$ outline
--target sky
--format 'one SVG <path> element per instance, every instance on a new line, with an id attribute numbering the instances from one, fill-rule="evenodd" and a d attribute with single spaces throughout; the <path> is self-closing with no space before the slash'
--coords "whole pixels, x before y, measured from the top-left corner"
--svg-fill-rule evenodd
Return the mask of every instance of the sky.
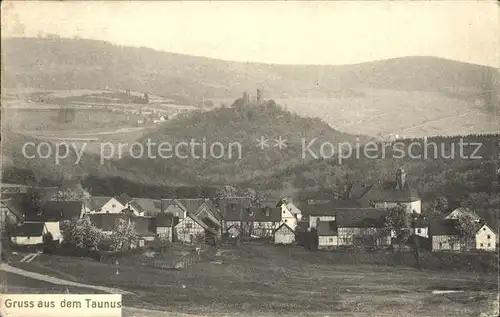
<path id="1" fill-rule="evenodd" d="M 130 2 L 108 1 L 84 2 L 72 1 L 64 2 L 2 1 L 2 37 L 17 36 L 36 36 L 43 33 L 57 34 L 63 37 L 78 37 L 102 40 L 129 46 L 142 46 L 164 51 L 236 61 L 287 64 L 324 64 L 339 65 L 406 56 L 434 56 L 478 64 L 500 67 L 500 10 L 495 1 L 358 1 L 304 2 L 226 1 L 184 2 L 170 1 Z"/>

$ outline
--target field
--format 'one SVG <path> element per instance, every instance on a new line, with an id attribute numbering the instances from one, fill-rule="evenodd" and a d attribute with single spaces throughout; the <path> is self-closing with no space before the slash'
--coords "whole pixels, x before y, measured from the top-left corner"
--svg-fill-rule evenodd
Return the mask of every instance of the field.
<path id="1" fill-rule="evenodd" d="M 205 316 L 408 316 L 478 316 L 492 309 L 498 284 L 494 274 L 446 270 L 436 271 L 425 270 L 420 271 L 410 267 L 378 264 L 374 261 L 368 260 L 373 264 L 365 264 L 344 259 L 341 254 L 321 252 L 312 254 L 299 247 L 290 248 L 270 245 L 247 244 L 233 249 L 222 249 L 216 254 L 184 270 L 167 270 L 100 263 L 90 260 L 56 256 L 40 255 L 34 262 L 15 265 L 25 269 L 88 284 L 110 286 L 133 292 L 135 295 L 124 295 L 124 305 L 134 307 L 197 314 Z M 456 290 L 459 292 L 446 294 L 432 294 L 440 290 Z M 368 258 L 377 254 L 364 254 Z"/>
<path id="2" fill-rule="evenodd" d="M 61 142 L 74 142 L 79 149 L 86 143 L 84 150 L 89 153 L 100 154 L 101 144 L 109 142 L 113 144 L 124 143 L 130 144 L 158 128 L 158 123 L 153 122 L 161 115 L 172 116 L 197 108 L 192 106 L 179 104 L 170 99 L 154 95 L 149 96 L 150 103 L 146 104 L 136 103 L 142 98 L 140 94 L 133 92 L 128 94 L 118 91 L 80 90 L 63 90 L 45 91 L 33 89 L 8 89 L 4 92 L 2 110 L 3 114 L 2 127 L 9 127 L 12 131 L 36 138 L 42 141 Z M 70 120 L 60 122 L 61 107 L 73 110 Z"/>
<path id="3" fill-rule="evenodd" d="M 468 92 L 463 98 L 455 98 L 442 92 L 387 90 L 375 89 L 373 90 L 358 90 L 354 93 L 346 94 L 321 98 L 315 97 L 293 97 L 281 98 L 277 96 L 265 96 L 265 98 L 271 98 L 285 108 L 302 116 L 317 117 L 321 118 L 337 130 L 353 134 L 363 134 L 371 136 L 382 136 L 397 135 L 407 137 L 416 137 L 442 135 L 464 135 L 478 133 L 494 133 L 498 131 L 498 123 L 492 115 L 488 113 L 480 101 L 470 97 Z M 215 99 L 214 102 L 218 107 L 222 102 L 229 106 L 236 98 L 229 98 Z"/>

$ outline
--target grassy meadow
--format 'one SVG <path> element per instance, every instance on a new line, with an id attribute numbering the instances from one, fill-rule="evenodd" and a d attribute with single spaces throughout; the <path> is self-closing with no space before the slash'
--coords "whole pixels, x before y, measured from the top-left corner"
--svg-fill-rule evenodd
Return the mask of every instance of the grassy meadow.
<path id="1" fill-rule="evenodd" d="M 494 272 L 482 273 L 471 271 L 435 270 L 419 270 L 403 265 L 384 264 L 384 254 L 369 253 L 349 258 L 334 252 L 317 252 L 312 254 L 300 247 L 289 247 L 249 243 L 234 247 L 222 248 L 187 269 L 177 270 L 154 269 L 140 266 L 107 264 L 85 259 L 45 255 L 41 255 L 33 262 L 16 264 L 21 268 L 83 283 L 114 287 L 133 292 L 135 295 L 124 295 L 124 305 L 133 307 L 209 316 L 415 316 L 480 316 L 493 307 L 498 286 Z M 460 292 L 445 294 L 432 294 L 437 290 L 456 290 Z M 369 257 L 380 257 L 379 262 Z"/>

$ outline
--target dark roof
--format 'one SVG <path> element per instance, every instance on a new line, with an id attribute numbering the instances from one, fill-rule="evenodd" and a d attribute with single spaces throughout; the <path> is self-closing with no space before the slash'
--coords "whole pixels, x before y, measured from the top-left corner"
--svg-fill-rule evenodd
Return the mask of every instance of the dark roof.
<path id="1" fill-rule="evenodd" d="M 355 201 L 351 200 L 335 200 L 328 203 L 316 204 L 311 204 L 304 206 L 302 210 L 303 214 L 311 216 L 327 216 L 331 215 L 332 216 L 342 210 L 351 209 L 359 209 L 360 207 L 359 203 Z"/>
<path id="2" fill-rule="evenodd" d="M 283 222 L 278 228 L 276 228 L 275 232 L 279 230 L 282 227 L 288 228 L 288 230 L 289 230 L 294 233 L 295 233 L 295 229 L 291 227 L 287 224 Z"/>
<path id="3" fill-rule="evenodd" d="M 42 208 L 42 217 L 47 214 L 48 215 L 57 215 L 62 212 L 62 218 L 59 220 L 71 220 L 74 218 L 80 218 L 82 210 L 82 201 L 51 201 L 44 204 Z"/>
<path id="4" fill-rule="evenodd" d="M 194 220 L 194 221 L 200 225 L 206 230 L 214 234 L 218 234 L 218 231 L 215 229 L 211 227 L 206 223 L 198 217 L 193 214 L 188 214 L 187 218 L 188 217 L 189 217 Z"/>
<path id="5" fill-rule="evenodd" d="M 129 205 L 138 211 L 138 212 L 143 213 L 145 211 L 143 207 L 135 200 L 131 200 L 130 202 L 129 200 Z"/>
<path id="6" fill-rule="evenodd" d="M 253 207 L 249 208 L 250 215 L 250 219 L 257 222 L 280 222 L 281 220 L 281 208 L 276 207 L 274 208 L 265 207 L 263 208 L 262 208 Z"/>
<path id="7" fill-rule="evenodd" d="M 318 236 L 333 236 L 337 235 L 338 232 L 337 225 L 336 221 L 319 221 L 316 228 L 318 233 Z"/>
<path id="8" fill-rule="evenodd" d="M 133 217 L 132 220 L 135 226 L 135 231 L 141 236 L 156 236 L 156 222 L 155 218 L 151 217 Z"/>
<path id="9" fill-rule="evenodd" d="M 250 214 L 248 208 L 248 207 L 241 206 L 237 205 L 239 206 L 234 206 L 234 209 L 227 209 L 224 218 L 224 220 L 229 221 L 242 221 L 246 222 L 251 220 Z"/>
<path id="10" fill-rule="evenodd" d="M 363 208 L 358 209 L 349 209 L 339 210 L 336 216 L 336 221 L 339 228 L 345 227 L 366 228 L 381 228 L 385 226 L 385 218 L 387 214 L 387 209 Z"/>
<path id="11" fill-rule="evenodd" d="M 133 198 L 133 200 L 137 202 L 143 209 L 147 215 L 153 216 L 157 214 L 161 213 L 165 211 L 165 209 L 162 209 L 162 201 L 158 199 L 140 198 Z"/>
<path id="12" fill-rule="evenodd" d="M 201 219 L 206 225 L 215 230 L 219 230 L 220 229 L 220 225 L 217 223 L 216 223 L 209 218 L 207 217 L 205 217 Z"/>
<path id="13" fill-rule="evenodd" d="M 447 217 L 451 215 L 452 212 L 457 211 L 462 213 L 463 214 L 468 215 L 474 219 L 474 220 L 478 220 L 482 218 L 473 211 L 468 208 L 462 207 L 458 207 L 454 209 L 447 214 Z"/>
<path id="14" fill-rule="evenodd" d="M 130 218 L 129 216 L 121 214 L 91 214 L 93 215 L 89 215 L 90 220 L 93 222 L 96 227 L 101 229 L 105 231 L 113 231 L 116 223 L 117 223 L 118 219 L 122 219 L 126 221 Z"/>
<path id="15" fill-rule="evenodd" d="M 291 232 L 295 234 L 295 230 L 291 228 L 290 227 L 290 226 L 285 223 L 282 223 L 279 227 L 274 230 L 274 234 L 276 234 L 276 232 L 282 228 L 286 228 L 287 229 Z"/>
<path id="16" fill-rule="evenodd" d="M 25 214 L 25 221 L 46 222 L 57 222 L 62 220 L 64 216 L 63 217 L 63 212 L 61 208 L 53 208 L 50 206 L 46 207 L 46 203 L 37 214 L 34 210 L 30 211 Z"/>
<path id="17" fill-rule="evenodd" d="M 388 182 L 388 183 L 377 185 L 372 186 L 368 192 L 363 196 L 363 200 L 371 200 L 377 202 L 407 202 L 419 200 L 420 198 L 416 190 L 410 187 L 406 187 L 402 190 L 396 189 L 396 185 L 392 182 Z"/>
<path id="18" fill-rule="evenodd" d="M 429 220 L 425 218 L 418 218 L 417 220 L 416 218 L 414 225 L 418 228 L 424 228 L 429 226 Z"/>
<path id="19" fill-rule="evenodd" d="M 459 235 L 459 231 L 456 227 L 457 220 L 455 219 L 432 219 L 429 223 L 429 235 L 433 236 L 436 235 L 450 235 L 452 236 Z"/>
<path id="20" fill-rule="evenodd" d="M 178 205 L 183 209 L 185 209 L 188 214 L 195 214 L 198 210 L 201 205 L 205 202 L 205 199 L 201 198 L 199 199 L 162 199 L 164 210 L 165 210 L 169 207 L 167 206 L 174 205 L 172 204 Z"/>
<path id="21" fill-rule="evenodd" d="M 220 220 L 223 217 L 219 211 L 210 199 L 200 198 L 196 199 L 162 199 L 162 206 L 164 212 L 171 205 L 178 205 L 181 209 L 185 210 L 187 214 L 193 214 L 197 215 L 199 210 L 202 205 L 206 205 L 210 213 L 216 218 Z"/>
<path id="22" fill-rule="evenodd" d="M 352 186 L 351 193 L 351 198 L 354 199 L 361 199 L 370 191 L 373 186 L 372 184 L 355 184 Z"/>
<path id="23" fill-rule="evenodd" d="M 277 201 L 273 200 L 265 200 L 260 202 L 260 207 L 267 207 L 271 208 L 280 207 L 282 205 L 282 201 L 281 200 Z"/>
<path id="24" fill-rule="evenodd" d="M 301 221 L 297 223 L 297 227 L 295 229 L 296 231 L 303 232 L 307 231 L 307 230 L 309 227 L 309 222 L 303 221 Z"/>
<path id="25" fill-rule="evenodd" d="M 229 221 L 248 221 L 249 215 L 248 209 L 251 205 L 251 198 L 227 198 L 220 201 L 220 210 L 222 214 L 224 220 Z"/>
<path id="26" fill-rule="evenodd" d="M 160 213 L 156 215 L 156 226 L 161 227 L 172 227 L 173 223 L 173 214 L 169 213 Z"/>
<path id="27" fill-rule="evenodd" d="M 131 199 L 126 193 L 122 193 L 121 195 L 115 197 L 115 199 L 121 203 L 121 204 L 125 206 L 125 205 L 131 201 Z"/>
<path id="28" fill-rule="evenodd" d="M 44 227 L 46 225 L 42 222 L 25 222 L 15 228 L 13 236 L 26 237 L 28 236 L 33 237 L 38 236 L 42 236 Z"/>
<path id="29" fill-rule="evenodd" d="M 102 208 L 112 197 L 102 196 L 91 196 L 87 201 L 88 207 L 92 210 L 98 210 Z"/>
<path id="30" fill-rule="evenodd" d="M 209 209 L 214 217 L 219 220 L 222 220 L 222 215 L 220 211 L 215 205 L 212 200 L 208 199 L 205 199 L 205 204 Z"/>
<path id="31" fill-rule="evenodd" d="M 248 197 L 230 197 L 228 198 L 223 198 L 219 200 L 219 209 L 222 216 L 225 220 L 234 221 L 239 221 L 240 216 L 239 214 L 241 210 L 245 210 L 252 205 L 252 199 Z"/>

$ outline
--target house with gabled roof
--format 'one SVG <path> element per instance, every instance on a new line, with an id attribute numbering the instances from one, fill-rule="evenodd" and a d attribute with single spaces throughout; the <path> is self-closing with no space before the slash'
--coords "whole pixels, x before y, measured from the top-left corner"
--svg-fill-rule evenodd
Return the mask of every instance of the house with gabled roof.
<path id="1" fill-rule="evenodd" d="M 286 223 L 281 223 L 281 224 L 274 232 L 274 243 L 277 244 L 291 244 L 295 242 L 295 231 Z"/>
<path id="2" fill-rule="evenodd" d="M 211 227 L 201 219 L 192 213 L 187 213 L 185 218 L 181 219 L 178 224 L 174 228 L 175 236 L 177 241 L 182 241 L 188 243 L 194 243 L 197 239 L 202 238 L 206 240 L 204 241 L 210 240 L 210 243 L 215 243 L 219 234 L 219 232 Z"/>
<path id="3" fill-rule="evenodd" d="M 316 228 L 317 222 L 320 221 L 336 221 L 336 213 L 341 212 L 348 211 L 352 209 L 356 209 L 361 208 L 360 204 L 356 201 L 352 200 L 333 200 L 329 202 L 321 204 L 313 204 L 304 206 L 303 211 L 304 216 L 309 219 L 309 228 Z"/>
<path id="4" fill-rule="evenodd" d="M 491 227 L 484 221 L 476 232 L 475 239 L 475 247 L 477 250 L 492 251 L 496 251 L 497 241 L 497 233 L 496 228 Z"/>
<path id="5" fill-rule="evenodd" d="M 357 208 L 359 209 L 338 210 L 335 221 L 338 229 L 338 245 L 353 246 L 386 246 L 391 244 L 391 235 L 385 228 L 385 219 L 387 215 L 387 210 L 384 208 L 380 209 L 372 208 Z"/>
<path id="6" fill-rule="evenodd" d="M 277 201 L 263 201 L 260 203 L 260 207 L 281 208 L 281 223 L 286 223 L 289 227 L 294 228 L 296 227 L 298 222 L 302 220 L 302 214 L 301 210 L 294 205 L 293 202 L 286 198 L 282 198 Z"/>
<path id="7" fill-rule="evenodd" d="M 223 231 L 226 232 L 232 227 L 236 227 L 242 233 L 248 233 L 248 229 L 249 215 L 248 208 L 252 207 L 252 200 L 247 197 L 233 197 L 229 198 L 224 198 L 219 201 L 219 209 L 221 213 L 223 220 Z"/>
<path id="8" fill-rule="evenodd" d="M 456 208 L 448 214 L 445 218 L 446 219 L 458 219 L 463 216 L 470 216 L 473 220 L 477 222 L 481 221 L 481 217 L 471 210 L 467 208 L 463 207 L 459 207 L 457 208 Z"/>
<path id="9" fill-rule="evenodd" d="M 230 236 L 234 238 L 236 237 L 240 237 L 243 233 L 241 227 L 236 225 L 231 225 L 228 229 L 227 227 L 227 232 Z"/>
<path id="10" fill-rule="evenodd" d="M 52 236 L 55 241 L 62 241 L 61 225 L 61 221 L 67 220 L 78 219 L 82 217 L 85 211 L 85 207 L 82 201 L 49 201 L 44 204 L 38 213 L 31 212 L 27 212 L 24 217 L 24 223 L 44 223 L 46 229 Z"/>
<path id="11" fill-rule="evenodd" d="M 210 199 L 199 198 L 201 199 L 162 199 L 163 208 L 167 213 L 171 213 L 179 219 L 179 223 L 189 215 L 193 215 L 213 230 L 217 232 L 217 236 L 221 236 L 222 218 L 220 213 Z"/>
<path id="12" fill-rule="evenodd" d="M 133 198 L 134 201 L 141 206 L 144 211 L 144 215 L 147 216 L 154 216 L 165 211 L 162 208 L 162 203 L 161 199 L 139 198 Z"/>
<path id="13" fill-rule="evenodd" d="M 406 172 L 401 166 L 396 172 L 396 181 L 392 182 L 386 182 L 371 186 L 367 192 L 363 196 L 360 201 L 368 203 L 370 207 L 379 208 L 392 208 L 401 205 L 405 207 L 408 213 L 414 213 L 421 214 L 421 199 L 416 189 L 412 188 L 407 181 Z"/>
<path id="14" fill-rule="evenodd" d="M 249 217 L 248 224 L 250 227 L 250 234 L 261 237 L 272 237 L 273 231 L 277 229 L 281 222 L 282 211 L 281 207 L 276 207 L 272 208 L 268 207 L 260 208 L 262 207 L 251 207 L 248 209 Z"/>
<path id="15" fill-rule="evenodd" d="M 429 235 L 431 236 L 432 246 L 432 252 L 443 251 L 451 251 L 458 252 L 465 250 L 474 249 L 488 251 L 496 251 L 496 232 L 484 222 L 477 223 L 475 236 L 473 241 L 468 241 L 467 245 L 465 245 L 466 242 L 461 238 L 459 230 L 457 226 L 458 219 L 435 219 L 429 222 Z"/>
<path id="16" fill-rule="evenodd" d="M 107 196 L 91 196 L 91 197 L 84 199 L 84 203 L 86 206 L 87 210 L 92 213 L 107 213 L 106 210 L 103 210 L 104 205 L 110 201 L 113 197 Z"/>
<path id="17" fill-rule="evenodd" d="M 138 235 L 139 239 L 139 244 L 138 242 L 139 247 L 144 247 L 145 243 L 153 241 L 157 237 L 156 226 L 156 219 L 153 217 L 140 217 L 134 216 L 130 218 L 131 222 L 134 226 L 134 228 Z"/>
<path id="18" fill-rule="evenodd" d="M 43 243 L 43 237 L 48 231 L 45 223 L 41 222 L 26 222 L 21 224 L 16 227 L 11 238 L 12 242 L 19 245 L 27 245 L 32 246 L 39 245 Z"/>
<path id="19" fill-rule="evenodd" d="M 107 213 L 112 214 L 117 214 L 125 212 L 130 213 L 136 216 L 143 216 L 145 212 L 144 208 L 136 201 L 124 193 L 120 195 L 113 197 L 91 197 L 89 201 L 91 213 L 96 214 L 103 214 Z"/>

